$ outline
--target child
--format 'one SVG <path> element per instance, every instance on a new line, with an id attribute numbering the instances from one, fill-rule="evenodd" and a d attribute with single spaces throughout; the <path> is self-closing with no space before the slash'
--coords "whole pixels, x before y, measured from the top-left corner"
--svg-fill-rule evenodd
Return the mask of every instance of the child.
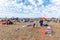
<path id="1" fill-rule="evenodd" d="M 50 26 L 48 26 L 46 30 L 46 34 L 47 34 L 51 35 L 52 34 L 52 30 Z"/>
<path id="2" fill-rule="evenodd" d="M 36 24 L 34 22 L 33 27 L 34 29 Z"/>

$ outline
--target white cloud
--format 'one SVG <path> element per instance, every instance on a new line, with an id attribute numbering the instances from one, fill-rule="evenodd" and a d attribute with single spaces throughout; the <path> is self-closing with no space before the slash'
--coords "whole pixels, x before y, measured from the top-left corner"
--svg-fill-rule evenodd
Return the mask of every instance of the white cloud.
<path id="1" fill-rule="evenodd" d="M 35 5 L 34 0 L 27 0 L 34 5 Z"/>
<path id="2" fill-rule="evenodd" d="M 51 0 L 51 2 L 56 4 L 60 3 L 60 0 Z"/>
<path id="3" fill-rule="evenodd" d="M 60 0 L 51 0 L 52 4 L 51 4 L 47 6 L 46 7 L 42 6 L 38 8 L 34 2 L 34 0 L 29 0 L 30 3 L 32 3 L 32 6 L 28 6 L 28 7 L 23 5 L 23 3 L 17 4 L 16 5 L 16 0 L 15 1 L 11 0 L 7 1 L 9 0 L 0 0 L 0 17 L 6 17 L 4 16 L 11 17 L 13 16 L 18 17 L 43 17 L 41 16 L 50 17 L 60 17 Z M 42 0 L 38 0 L 39 2 L 38 6 L 39 5 L 42 5 L 43 1 Z M 21 12 L 19 11 L 24 11 L 24 13 L 22 14 L 17 12 Z M 19 10 L 22 8 L 24 10 Z M 2 14 L 1 15 L 1 13 L 2 13 Z"/>
<path id="4" fill-rule="evenodd" d="M 41 4 L 44 2 L 42 0 L 38 0 L 40 5 Z"/>

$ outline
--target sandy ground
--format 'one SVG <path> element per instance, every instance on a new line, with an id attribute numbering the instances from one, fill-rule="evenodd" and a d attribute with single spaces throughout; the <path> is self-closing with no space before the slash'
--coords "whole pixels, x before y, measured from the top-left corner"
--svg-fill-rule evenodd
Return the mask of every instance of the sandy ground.
<path id="1" fill-rule="evenodd" d="M 52 22 L 48 23 L 52 28 L 54 32 L 53 35 L 49 36 L 50 35 L 44 35 L 42 34 L 42 30 L 46 29 L 46 27 L 41 27 L 39 26 L 38 28 L 28 27 L 21 27 L 24 25 L 28 24 L 32 24 L 32 21 L 31 23 L 25 22 L 27 23 L 22 22 L 24 23 L 17 23 L 13 25 L 9 25 L 3 26 L 2 25 L 0 21 L 0 40 L 60 40 L 60 23 L 56 23 Z M 18 28 L 20 29 L 16 31 L 15 29 Z"/>

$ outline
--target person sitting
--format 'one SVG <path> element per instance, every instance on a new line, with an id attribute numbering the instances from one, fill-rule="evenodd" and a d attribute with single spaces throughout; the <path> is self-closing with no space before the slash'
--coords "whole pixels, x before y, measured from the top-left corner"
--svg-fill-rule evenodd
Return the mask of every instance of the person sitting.
<path id="1" fill-rule="evenodd" d="M 49 25 L 46 30 L 46 34 L 47 34 L 51 35 L 53 31 L 51 27 Z"/>
<path id="2" fill-rule="evenodd" d="M 44 24 L 44 26 L 48 26 L 48 24 Z"/>
<path id="3" fill-rule="evenodd" d="M 9 20 L 7 20 L 7 24 L 10 25 L 8 24 L 13 24 L 13 22 Z"/>
<path id="4" fill-rule="evenodd" d="M 48 22 L 46 20 L 44 23 L 44 26 L 48 26 Z"/>

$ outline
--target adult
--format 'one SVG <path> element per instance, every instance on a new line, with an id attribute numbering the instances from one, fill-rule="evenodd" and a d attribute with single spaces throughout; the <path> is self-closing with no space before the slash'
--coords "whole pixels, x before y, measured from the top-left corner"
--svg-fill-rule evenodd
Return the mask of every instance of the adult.
<path id="1" fill-rule="evenodd" d="M 39 22 L 41 27 L 42 25 L 43 27 L 43 20 L 41 18 Z"/>

